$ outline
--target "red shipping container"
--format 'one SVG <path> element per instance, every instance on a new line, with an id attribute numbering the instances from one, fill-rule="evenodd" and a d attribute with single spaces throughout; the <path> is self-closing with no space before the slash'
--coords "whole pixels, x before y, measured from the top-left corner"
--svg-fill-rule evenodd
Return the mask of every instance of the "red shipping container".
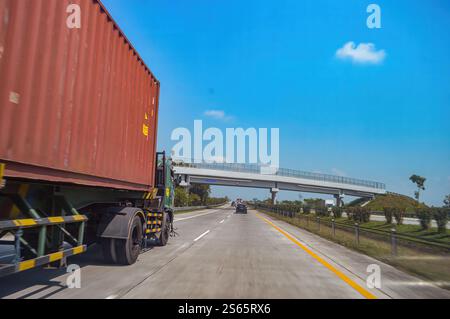
<path id="1" fill-rule="evenodd" d="M 6 163 L 6 177 L 132 190 L 147 191 L 153 186 L 157 130 L 159 83 L 99 0 L 0 0 L 0 162 Z M 67 12 L 69 4 L 76 4 L 80 7 L 81 28 L 69 28 L 67 21 L 72 11 Z"/>

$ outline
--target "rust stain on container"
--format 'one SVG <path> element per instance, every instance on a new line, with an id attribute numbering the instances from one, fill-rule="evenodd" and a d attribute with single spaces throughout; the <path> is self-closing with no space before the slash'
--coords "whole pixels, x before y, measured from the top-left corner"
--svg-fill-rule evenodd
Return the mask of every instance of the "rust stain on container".
<path id="1" fill-rule="evenodd" d="M 153 186 L 156 145 L 157 121 L 160 84 L 101 3 L 95 0 L 0 0 L 0 136 L 0 162 L 6 162 L 6 177 L 38 180 L 134 190 L 148 190 Z M 70 14 L 65 11 L 70 4 L 78 4 L 81 9 L 81 28 L 69 28 L 66 22 Z"/>

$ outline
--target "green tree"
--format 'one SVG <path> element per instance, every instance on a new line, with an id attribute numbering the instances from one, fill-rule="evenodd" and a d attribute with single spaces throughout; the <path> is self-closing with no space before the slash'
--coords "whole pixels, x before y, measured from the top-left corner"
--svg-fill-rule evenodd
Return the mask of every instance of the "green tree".
<path id="1" fill-rule="evenodd" d="M 392 224 L 394 213 L 394 208 L 392 207 L 383 207 L 384 214 L 386 221 L 387 224 Z"/>
<path id="2" fill-rule="evenodd" d="M 450 208 L 450 194 L 448 195 L 446 195 L 446 196 L 443 202 L 444 202 L 444 207 L 449 208 Z"/>
<path id="3" fill-rule="evenodd" d="M 427 208 L 423 208 L 421 209 L 417 209 L 416 212 L 416 217 L 419 219 L 420 223 L 421 226 L 423 230 L 428 230 L 430 227 L 433 216 L 433 211 L 429 211 L 431 210 Z"/>
<path id="4" fill-rule="evenodd" d="M 433 208 L 433 216 L 436 221 L 438 228 L 438 232 L 441 233 L 446 233 L 446 229 L 447 225 L 449 219 L 450 209 L 446 208 Z"/>
<path id="5" fill-rule="evenodd" d="M 177 187 L 175 190 L 175 198 L 174 196 L 175 207 L 186 207 L 189 203 L 188 193 L 187 192 L 185 188 L 181 187 Z"/>
<path id="6" fill-rule="evenodd" d="M 405 209 L 400 207 L 394 207 L 392 213 L 393 211 L 393 216 L 395 219 L 397 225 L 402 225 L 403 223 L 405 213 Z"/>
<path id="7" fill-rule="evenodd" d="M 195 194 L 199 196 L 201 203 L 200 205 L 206 205 L 211 192 L 210 187 L 209 185 L 197 184 L 193 184 L 190 189 L 190 194 Z"/>
<path id="8" fill-rule="evenodd" d="M 410 181 L 417 185 L 418 190 L 414 193 L 416 200 L 419 201 L 420 196 L 420 192 L 421 190 L 425 190 L 425 186 L 424 186 L 426 179 L 426 178 L 414 174 L 408 179 L 412 180 Z"/>
<path id="9" fill-rule="evenodd" d="M 190 195 L 189 193 L 189 198 L 188 203 L 189 201 L 189 206 L 201 206 L 202 204 L 200 196 L 196 195 L 198 194 L 191 193 Z"/>
<path id="10" fill-rule="evenodd" d="M 305 204 L 315 209 L 316 208 L 321 208 L 325 207 L 325 200 L 316 198 L 317 199 L 306 199 L 304 200 Z"/>

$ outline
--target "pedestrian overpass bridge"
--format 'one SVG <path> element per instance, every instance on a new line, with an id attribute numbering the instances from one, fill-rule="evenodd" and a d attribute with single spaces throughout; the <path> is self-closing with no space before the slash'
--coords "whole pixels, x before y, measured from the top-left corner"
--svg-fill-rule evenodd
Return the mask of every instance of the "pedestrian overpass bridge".
<path id="1" fill-rule="evenodd" d="M 268 172 L 267 167 L 258 165 L 219 163 L 207 163 L 209 162 L 195 163 L 175 160 L 173 164 L 174 166 L 174 172 L 180 183 L 180 186 L 188 187 L 191 183 L 224 186 L 259 188 L 269 189 L 272 194 L 272 200 L 276 203 L 276 194 L 281 190 L 327 194 L 332 195 L 336 198 L 337 204 L 340 205 L 342 198 L 346 195 L 351 196 L 372 198 L 376 195 L 386 193 L 386 186 L 382 183 L 371 181 L 331 175 L 307 172 L 288 169 L 279 169 L 276 171 Z"/>

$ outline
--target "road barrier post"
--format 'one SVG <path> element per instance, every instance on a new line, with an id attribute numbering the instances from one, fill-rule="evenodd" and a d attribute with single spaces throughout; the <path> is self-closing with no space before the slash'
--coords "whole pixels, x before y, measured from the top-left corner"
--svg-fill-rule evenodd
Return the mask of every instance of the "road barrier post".
<path id="1" fill-rule="evenodd" d="M 358 246 L 360 242 L 359 233 L 360 233 L 359 224 L 357 223 L 355 223 L 355 235 L 356 243 Z"/>
<path id="2" fill-rule="evenodd" d="M 336 219 L 332 218 L 332 229 L 333 237 L 337 236 L 336 235 L 335 228 L 335 220 Z"/>
<path id="3" fill-rule="evenodd" d="M 397 229 L 393 228 L 391 230 L 391 250 L 392 256 L 397 256 L 397 241 L 396 230 Z"/>

